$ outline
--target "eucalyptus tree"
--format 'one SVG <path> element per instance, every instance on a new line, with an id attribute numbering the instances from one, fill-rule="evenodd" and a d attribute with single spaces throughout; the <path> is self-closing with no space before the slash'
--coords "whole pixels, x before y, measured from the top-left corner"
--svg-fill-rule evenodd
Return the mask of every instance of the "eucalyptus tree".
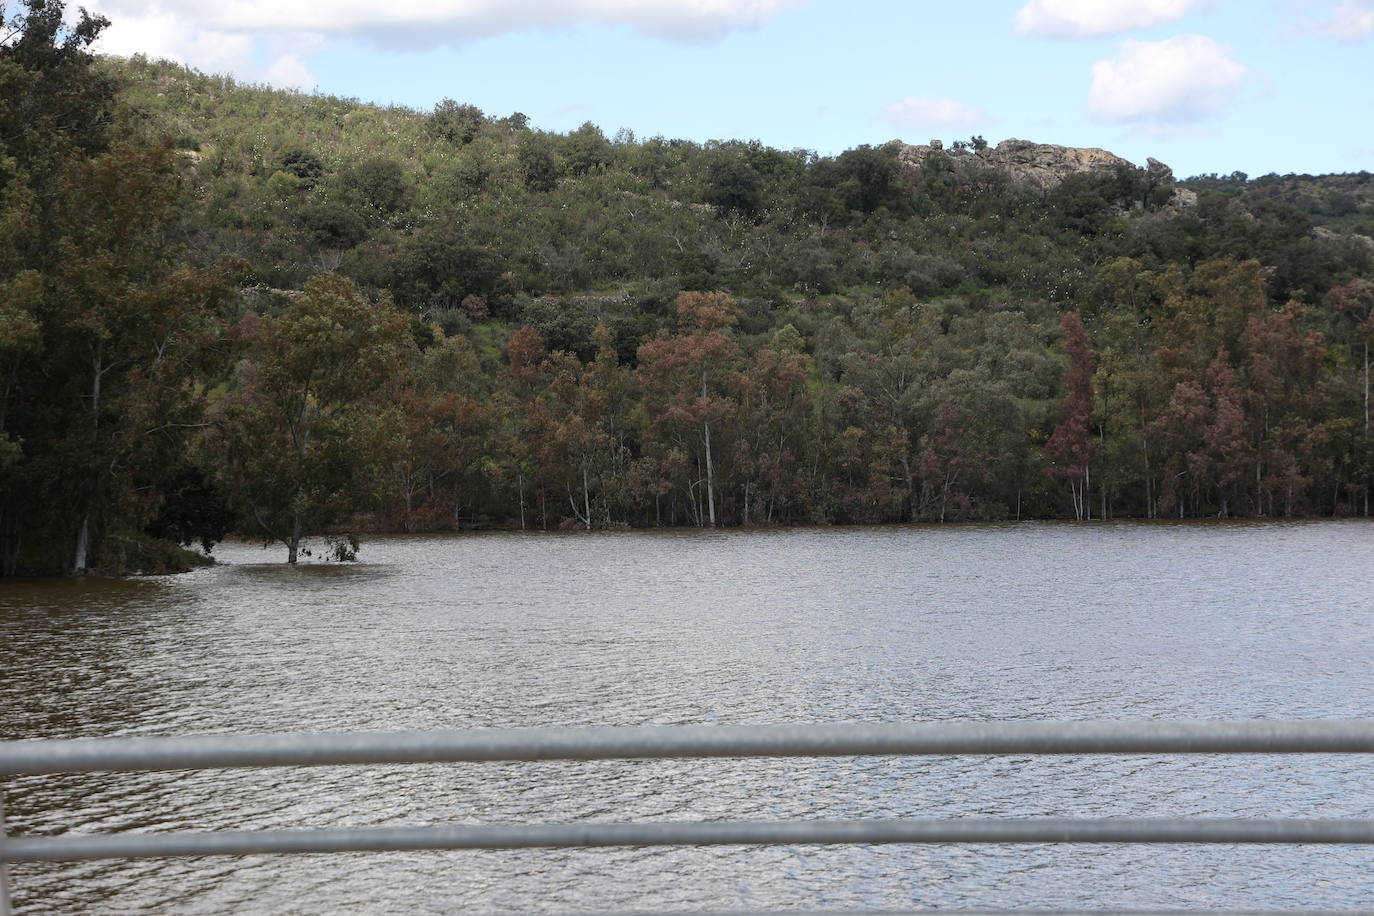
<path id="1" fill-rule="evenodd" d="M 251 316 L 241 325 L 250 355 L 219 407 L 212 447 L 222 458 L 220 477 L 249 530 L 255 531 L 265 543 L 281 542 L 288 550 L 287 563 L 297 562 L 303 540 L 354 520 L 359 513 L 378 505 L 392 463 L 405 452 L 404 422 L 391 394 L 402 379 L 409 342 L 408 319 L 388 301 L 370 303 L 349 280 L 329 274 L 314 277 L 279 315 Z M 344 533 L 333 541 L 336 557 L 348 558 L 356 548 L 356 537 Z"/>
<path id="2" fill-rule="evenodd" d="M 726 380 L 735 370 L 740 348 L 726 332 L 735 319 L 735 302 L 723 293 L 683 292 L 677 298 L 678 335 L 653 339 L 639 347 L 636 377 L 642 394 L 647 423 L 643 431 L 646 449 L 657 450 L 670 462 L 674 452 L 695 458 L 699 476 L 687 482 L 688 504 L 694 508 L 698 524 L 714 527 L 718 524 L 716 472 L 717 449 L 713 447 L 713 426 L 718 440 L 724 424 L 735 415 L 737 405 L 726 389 Z M 703 515 L 697 495 L 701 483 L 706 493 L 706 510 Z"/>
<path id="3" fill-rule="evenodd" d="M 159 510 L 162 486 L 184 468 L 187 438 L 199 424 L 206 382 L 216 370 L 228 276 L 181 266 L 170 235 L 179 217 L 179 162 L 171 149 L 115 127 L 115 84 L 95 69 L 89 47 L 107 23 L 83 12 L 74 27 L 64 25 L 62 3 L 31 0 L 9 18 L 0 6 L 0 293 L 0 373 L 0 571 L 52 573 L 140 564 L 137 554 L 147 548 L 140 530 Z"/>

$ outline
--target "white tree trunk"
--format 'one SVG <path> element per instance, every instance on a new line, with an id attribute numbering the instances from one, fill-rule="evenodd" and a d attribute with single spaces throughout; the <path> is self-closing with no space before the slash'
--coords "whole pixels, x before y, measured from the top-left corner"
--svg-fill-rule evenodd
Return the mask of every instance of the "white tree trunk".
<path id="1" fill-rule="evenodd" d="M 704 420 L 704 438 L 707 484 L 708 507 L 709 513 L 709 524 L 713 529 L 716 525 L 716 516 L 714 496 L 713 461 L 711 445 L 709 420 Z M 706 373 L 703 369 L 702 376 L 702 398 L 706 399 L 707 395 Z"/>
<path id="2" fill-rule="evenodd" d="M 293 525 L 291 534 L 287 542 L 288 550 L 288 564 L 295 564 L 298 559 L 300 540 L 301 542 L 302 531 L 299 519 L 293 519 Z"/>
<path id="3" fill-rule="evenodd" d="M 586 529 L 590 531 L 592 527 L 590 508 L 589 488 L 587 464 L 585 459 L 582 464 L 582 475 L 584 506 L 584 521 Z"/>
<path id="4" fill-rule="evenodd" d="M 85 574 L 87 570 L 89 542 L 89 513 L 83 515 L 78 531 L 74 563 L 74 571 L 78 574 Z"/>
<path id="5" fill-rule="evenodd" d="M 91 397 L 92 435 L 91 448 L 95 450 L 99 441 L 99 415 L 102 379 L 104 370 L 103 363 L 103 344 L 97 346 L 92 359 L 93 375 Z M 85 574 L 88 566 L 89 538 L 89 506 L 83 513 L 77 534 L 77 540 L 74 561 L 74 573 Z"/>

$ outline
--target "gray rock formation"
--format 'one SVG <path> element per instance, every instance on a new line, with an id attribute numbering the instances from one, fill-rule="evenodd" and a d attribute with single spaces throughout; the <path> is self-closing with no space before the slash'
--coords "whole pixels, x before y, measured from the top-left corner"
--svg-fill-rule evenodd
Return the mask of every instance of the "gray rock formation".
<path id="1" fill-rule="evenodd" d="M 1195 191 L 1185 188 L 1175 188 L 1165 208 L 1170 212 L 1177 214 L 1196 206 L 1198 202 L 1198 195 Z"/>
<path id="2" fill-rule="evenodd" d="M 1319 226 L 1313 228 L 1311 235 L 1318 240 L 1325 243 L 1332 243 L 1345 242 L 1362 248 L 1374 254 L 1374 238 L 1355 233 L 1342 234 L 1325 227 Z"/>
<path id="3" fill-rule="evenodd" d="M 1010 186 L 1026 191 L 1042 193 L 1053 189 L 1072 176 L 1085 173 L 1109 174 L 1120 168 L 1138 170 L 1134 164 L 1105 150 L 1097 148 L 1075 148 L 1008 138 L 996 146 L 975 150 L 962 144 L 946 149 L 939 140 L 932 140 L 929 144 L 913 146 L 894 141 L 898 146 L 898 159 L 906 173 L 916 179 L 928 167 L 952 172 L 959 180 L 974 182 L 990 173 L 1004 177 Z M 1149 157 L 1145 171 L 1148 187 L 1172 187 L 1175 178 L 1169 166 Z M 1193 191 L 1175 188 L 1165 208 L 1176 213 L 1196 205 L 1197 197 Z"/>
<path id="4" fill-rule="evenodd" d="M 1007 138 L 996 146 L 976 151 L 966 148 L 943 149 L 939 140 L 923 146 L 901 146 L 898 159 L 909 173 L 920 174 L 933 154 L 942 157 L 941 168 L 952 166 L 957 172 L 991 170 L 1004 174 L 1011 184 L 1030 190 L 1045 191 L 1057 186 L 1070 176 L 1085 172 L 1110 172 L 1119 167 L 1136 168 L 1132 163 L 1105 150 L 1093 148 L 1074 148 Z M 1150 159 L 1162 174 L 1171 179 L 1172 173 L 1167 166 Z"/>

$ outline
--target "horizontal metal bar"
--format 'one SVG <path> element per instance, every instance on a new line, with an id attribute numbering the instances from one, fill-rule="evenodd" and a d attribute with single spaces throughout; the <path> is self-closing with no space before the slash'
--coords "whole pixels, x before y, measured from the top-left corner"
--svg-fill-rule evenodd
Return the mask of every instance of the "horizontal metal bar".
<path id="1" fill-rule="evenodd" d="M 1374 753 L 1374 720 L 1129 721 L 888 723 L 855 725 L 709 726 L 485 729 L 443 731 L 265 735 L 201 735 L 184 737 L 34 740 L 0 743 L 0 775 L 41 773 L 354 764 L 664 758 L 907 755 L 1260 753 Z"/>
<path id="2" fill-rule="evenodd" d="M 101 836 L 10 837 L 0 847 L 0 858 L 13 862 L 117 858 L 365 851 L 492 849 L 694 845 L 930 844 L 1037 843 L 1252 844 L 1374 844 L 1374 820 L 1199 819 L 1195 820 L 1114 818 L 1100 819 L 1014 819 L 831 821 L 609 823 L 378 828 L 301 831 L 239 831 Z"/>

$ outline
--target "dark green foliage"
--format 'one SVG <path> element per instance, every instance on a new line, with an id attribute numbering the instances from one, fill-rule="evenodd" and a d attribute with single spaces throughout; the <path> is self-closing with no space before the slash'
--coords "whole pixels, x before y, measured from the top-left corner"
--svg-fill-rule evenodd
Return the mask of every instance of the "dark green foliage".
<path id="1" fill-rule="evenodd" d="M 312 200 L 299 211 L 299 220 L 315 244 L 326 248 L 339 249 L 353 248 L 367 236 L 367 223 L 358 208 L 336 199 Z"/>
<path id="2" fill-rule="evenodd" d="M 437 336 L 434 327 L 418 318 L 412 317 L 410 321 L 409 330 L 413 341 L 418 351 L 423 353 L 436 342 Z"/>
<path id="3" fill-rule="evenodd" d="M 409 196 L 409 192 L 400 163 L 394 159 L 378 157 L 364 160 L 342 174 L 339 179 L 344 188 L 354 193 L 382 215 L 389 215 L 404 207 Z"/>
<path id="4" fill-rule="evenodd" d="M 1243 172 L 1234 172 L 1227 176 L 1209 175 L 1195 176 L 1186 180 L 1182 185 L 1200 192 L 1204 190 L 1216 191 L 1235 197 L 1248 207 L 1255 207 L 1263 201 L 1280 202 L 1296 208 L 1309 216 L 1314 224 L 1340 231 L 1361 231 L 1360 226 L 1374 221 L 1374 182 L 1369 181 L 1371 173 L 1367 172 L 1320 176 L 1271 174 L 1252 179 Z"/>
<path id="5" fill-rule="evenodd" d="M 379 245 L 375 241 L 365 241 L 358 246 L 342 253 L 339 259 L 338 272 L 350 278 L 361 287 L 374 293 L 389 289 L 395 278 L 394 253 Z"/>
<path id="6" fill-rule="evenodd" d="M 526 188 L 536 192 L 551 192 L 557 184 L 558 169 L 554 154 L 553 142 L 546 133 L 538 132 L 524 134 L 517 148 L 517 155 L 521 177 Z"/>
<path id="7" fill-rule="evenodd" d="M 848 209 L 871 214 L 883 206 L 896 213 L 905 210 L 910 190 L 900 179 L 900 170 L 896 158 L 896 150 L 889 148 L 873 148 L 865 145 L 841 154 L 834 166 L 835 188 Z"/>
<path id="8" fill-rule="evenodd" d="M 84 15 L 70 33 L 62 27 L 62 3 L 33 1 L 6 23 L 7 39 L 0 43 L 0 240 L 0 574 L 121 571 L 141 564 L 130 545 L 146 545 L 141 530 L 161 509 L 159 485 L 185 462 L 191 433 L 199 424 L 206 383 L 222 366 L 219 339 L 228 272 L 204 273 L 178 263 L 172 241 L 181 191 L 175 154 L 167 143 L 151 142 L 118 118 L 111 77 L 94 69 L 85 49 L 105 23 Z"/>
<path id="9" fill-rule="evenodd" d="M 231 528 L 234 518 L 226 498 L 200 467 L 189 465 L 177 471 L 164 486 L 161 507 L 157 515 L 144 530 L 151 537 L 186 546 L 198 543 L 207 554 L 212 550 L 214 544 L 222 540 Z"/>
<path id="10" fill-rule="evenodd" d="M 55 151 L 52 144 L 70 145 L 88 154 L 104 149 L 113 116 L 113 104 L 117 83 L 108 76 L 92 70 L 89 46 L 110 22 L 102 16 L 91 16 L 82 8 L 76 25 L 69 29 L 63 20 L 64 4 L 50 0 L 24 0 L 11 15 L 0 3 L 0 139 L 6 153 L 22 162 L 34 162 Z"/>
<path id="11" fill-rule="evenodd" d="M 612 146 L 598 127 L 590 122 L 586 122 L 576 130 L 567 135 L 562 144 L 561 151 L 564 171 L 569 175 L 578 176 L 605 170 L 610 164 L 612 156 Z"/>
<path id="12" fill-rule="evenodd" d="M 472 142 L 486 122 L 483 112 L 475 106 L 468 104 L 461 104 L 451 99 L 446 98 L 435 106 L 434 111 L 427 120 L 426 128 L 429 134 L 447 143 L 455 145 L 464 145 Z"/>
<path id="13" fill-rule="evenodd" d="M 551 351 L 565 351 L 585 360 L 594 356 L 596 349 L 593 339 L 593 332 L 596 326 L 596 319 L 586 302 L 575 300 L 568 301 L 542 298 L 530 301 L 522 311 L 521 320 L 525 323 L 533 326 Z"/>
<path id="14" fill-rule="evenodd" d="M 723 212 L 737 214 L 753 220 L 764 206 L 763 180 L 758 171 L 743 158 L 729 155 L 721 155 L 712 161 L 708 173 L 705 200 Z"/>
<path id="15" fill-rule="evenodd" d="M 1107 221 L 1115 212 L 1123 198 L 1121 184 L 1113 178 L 1086 173 L 1069 177 L 1047 196 L 1047 204 L 1057 212 L 1058 220 L 1064 226 L 1083 235 L 1094 235 L 1101 232 Z M 1132 199 L 1128 192 L 1123 199 L 1128 201 Z"/>
<path id="16" fill-rule="evenodd" d="M 308 150 L 297 148 L 286 150 L 279 159 L 279 170 L 296 177 L 302 190 L 312 190 L 323 176 L 325 171 L 324 166 L 318 155 Z"/>
<path id="17" fill-rule="evenodd" d="M 529 129 L 529 120 L 528 116 L 518 111 L 496 122 L 501 127 L 512 133 L 525 131 Z"/>
<path id="18" fill-rule="evenodd" d="M 485 247 L 473 245 L 453 226 L 429 227 L 412 238 L 395 260 L 393 286 L 400 304 L 422 312 L 433 309 L 458 308 L 467 296 L 475 295 L 488 299 L 507 297 L 512 291 L 503 280 L 504 262 L 496 253 Z"/>
<path id="19" fill-rule="evenodd" d="M 266 543 L 279 542 L 288 549 L 288 562 L 296 563 L 305 537 L 329 533 L 332 525 L 346 525 L 357 513 L 380 500 L 382 479 L 403 447 L 405 420 L 395 402 L 403 389 L 410 339 L 407 319 L 388 302 L 369 302 L 350 281 L 331 273 L 311 277 L 304 290 L 276 315 L 248 315 L 239 328 L 249 350 L 217 406 L 207 448 L 217 458 L 217 479 L 235 507 L 242 525 Z"/>

